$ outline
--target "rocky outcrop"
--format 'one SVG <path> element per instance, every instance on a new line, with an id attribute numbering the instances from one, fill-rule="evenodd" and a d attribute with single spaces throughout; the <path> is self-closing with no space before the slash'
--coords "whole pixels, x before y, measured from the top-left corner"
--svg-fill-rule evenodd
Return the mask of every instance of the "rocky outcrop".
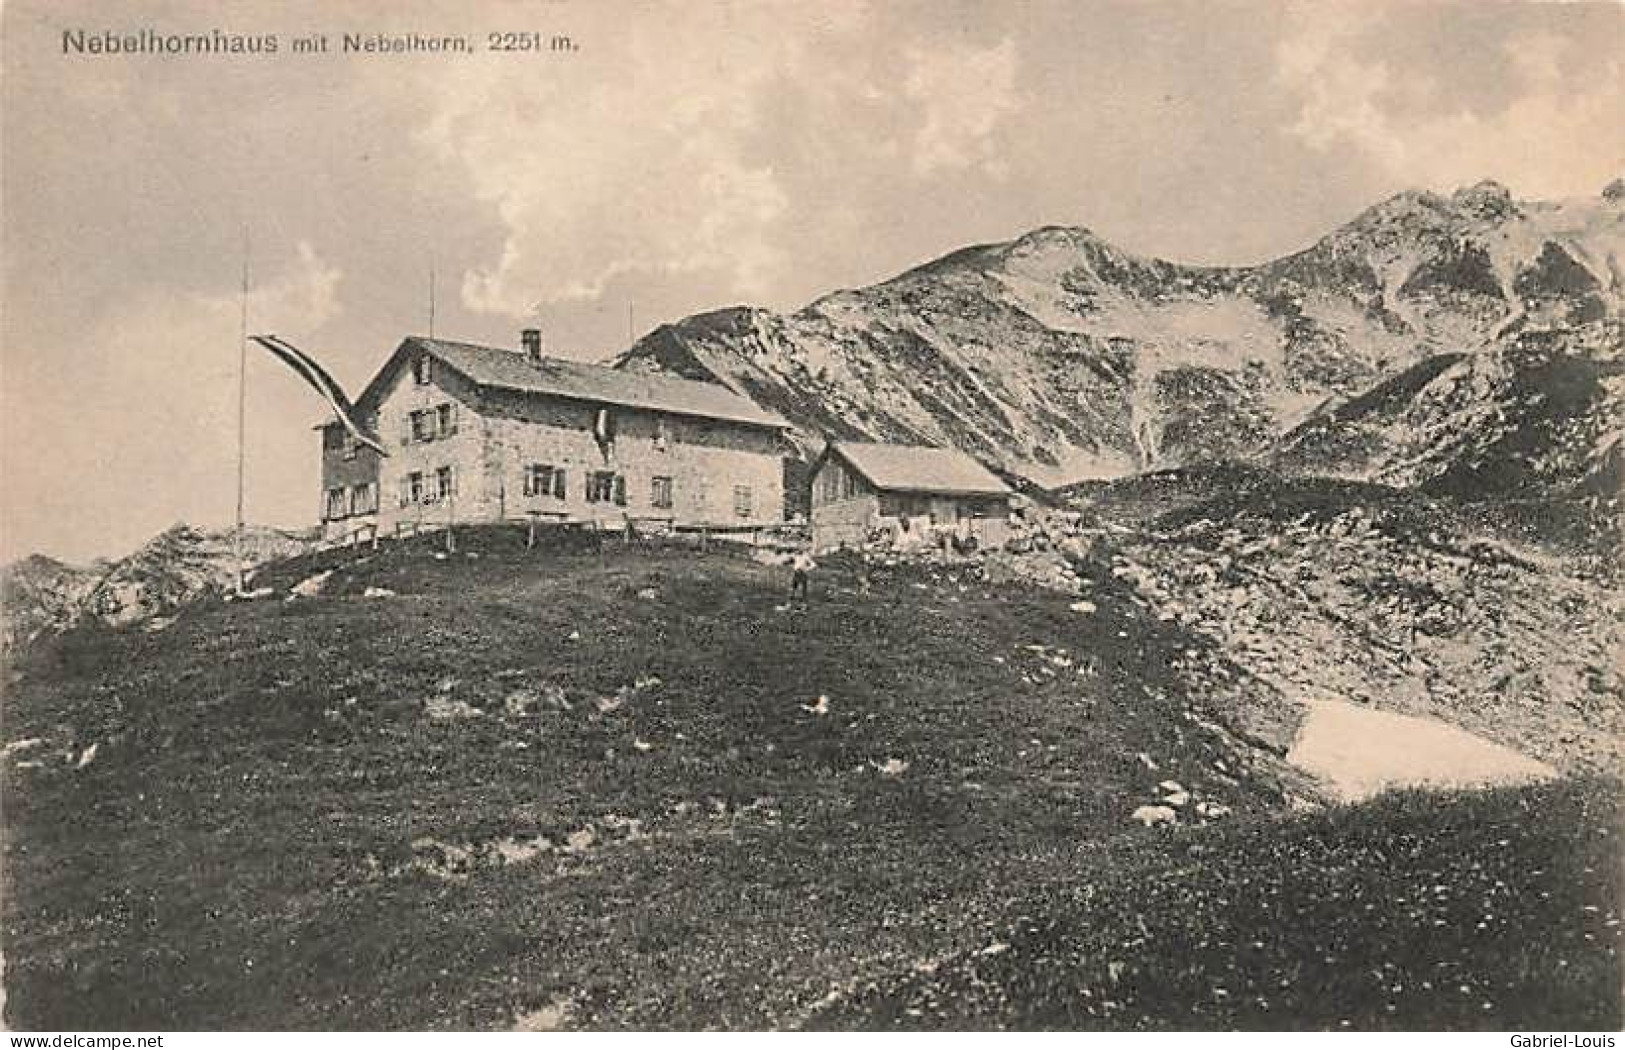
<path id="1" fill-rule="evenodd" d="M 0 650 L 13 651 L 28 644 L 44 632 L 64 629 L 75 621 L 86 597 L 106 570 L 105 566 L 82 567 L 70 565 L 44 555 L 34 554 L 0 569 Z"/>
<path id="2" fill-rule="evenodd" d="M 4 595 L 5 649 L 13 652 L 47 632 L 64 630 L 89 619 L 115 627 L 150 622 L 167 616 L 189 601 L 235 584 L 237 556 L 231 531 L 210 532 L 179 524 L 163 532 L 125 558 L 77 568 L 37 554 L 0 569 L 0 586 Z M 244 532 L 243 562 L 250 567 L 310 550 L 314 540 L 313 535 L 254 526 Z"/>
<path id="3" fill-rule="evenodd" d="M 1612 575 L 1583 571 L 1577 564 L 1475 533 L 1445 508 L 1404 493 L 1363 505 L 1282 492 L 1281 513 L 1244 512 L 1216 503 L 1187 508 L 1160 522 L 1157 528 L 1127 535 L 1111 554 L 1113 575 L 1130 585 L 1160 613 L 1212 640 L 1220 652 L 1295 703 L 1334 701 L 1443 720 L 1567 771 L 1625 771 L 1625 682 L 1612 655 L 1620 651 L 1622 612 Z"/>
<path id="4" fill-rule="evenodd" d="M 1294 473 L 1330 475 L 1477 498 L 1605 495 L 1617 463 L 1625 399 L 1625 362 L 1619 358 L 1620 337 L 1586 340 L 1584 332 L 1524 332 L 1482 353 L 1433 356 L 1369 391 L 1309 420 L 1282 437 L 1271 454 L 1274 465 Z"/>

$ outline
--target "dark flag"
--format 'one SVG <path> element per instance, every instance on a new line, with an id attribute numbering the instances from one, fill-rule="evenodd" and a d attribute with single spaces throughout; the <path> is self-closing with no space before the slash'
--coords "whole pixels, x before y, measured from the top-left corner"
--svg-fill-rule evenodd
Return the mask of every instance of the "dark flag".
<path id="1" fill-rule="evenodd" d="M 389 454 L 379 441 L 365 431 L 355 416 L 355 409 L 339 384 L 311 357 L 275 335 L 256 335 L 251 338 L 285 363 L 298 374 L 328 402 L 347 431 L 359 442 L 386 456 Z"/>

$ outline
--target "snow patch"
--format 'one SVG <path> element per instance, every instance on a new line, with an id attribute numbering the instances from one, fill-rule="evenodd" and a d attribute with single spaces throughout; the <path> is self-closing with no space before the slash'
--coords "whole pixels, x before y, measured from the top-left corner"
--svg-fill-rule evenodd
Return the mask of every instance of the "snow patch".
<path id="1" fill-rule="evenodd" d="M 1518 752 L 1441 721 L 1392 713 L 1338 701 L 1309 701 L 1305 720 L 1286 760 L 1319 780 L 1344 802 L 1360 800 L 1390 789 L 1416 787 L 1449 788 L 1524 783 L 1554 778 L 1555 769 Z"/>

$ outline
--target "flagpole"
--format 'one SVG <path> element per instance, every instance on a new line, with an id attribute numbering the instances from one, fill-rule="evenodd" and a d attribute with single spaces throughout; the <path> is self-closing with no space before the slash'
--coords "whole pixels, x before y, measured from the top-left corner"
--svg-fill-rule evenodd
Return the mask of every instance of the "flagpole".
<path id="1" fill-rule="evenodd" d="M 249 231 L 246 224 L 243 228 L 243 253 L 242 258 L 237 427 L 237 483 L 234 540 L 234 553 L 236 564 L 236 588 L 239 595 L 245 592 L 244 541 L 245 515 L 245 444 L 246 422 L 246 370 L 248 338 L 248 305 L 250 274 L 249 251 Z"/>
<path id="2" fill-rule="evenodd" d="M 428 335 L 432 340 L 435 335 L 435 311 L 436 283 L 434 258 L 431 254 L 429 261 L 428 284 Z"/>

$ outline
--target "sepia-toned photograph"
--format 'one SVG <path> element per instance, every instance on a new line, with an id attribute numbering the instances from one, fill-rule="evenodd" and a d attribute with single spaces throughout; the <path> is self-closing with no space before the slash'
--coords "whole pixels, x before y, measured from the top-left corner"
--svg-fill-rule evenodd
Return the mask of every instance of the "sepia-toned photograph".
<path id="1" fill-rule="evenodd" d="M 1495 0 L 3 0 L 0 35 L 0 1014 L 11 1046 L 187 1048 L 187 1032 L 1485 1032 L 1485 1046 L 1608 1050 L 1625 1024 L 1625 589 L 1625 3 Z"/>

